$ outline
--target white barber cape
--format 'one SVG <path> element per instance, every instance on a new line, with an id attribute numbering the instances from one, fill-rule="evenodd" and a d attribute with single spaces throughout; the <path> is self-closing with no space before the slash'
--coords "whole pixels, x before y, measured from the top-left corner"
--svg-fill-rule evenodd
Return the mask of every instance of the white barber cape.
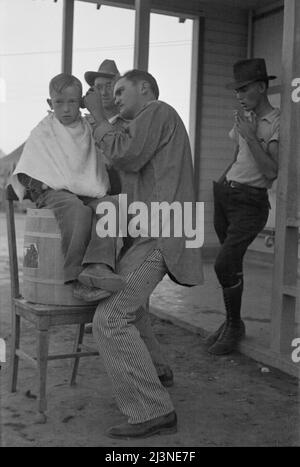
<path id="1" fill-rule="evenodd" d="M 17 174 L 24 173 L 44 183 L 54 190 L 65 189 L 78 195 L 100 198 L 104 196 L 109 189 L 109 180 L 103 156 L 96 149 L 91 127 L 87 120 L 80 116 L 73 125 L 66 126 L 61 124 L 51 111 L 32 131 L 26 143 L 18 163 L 9 182 L 13 187 L 19 199 L 23 199 L 25 192 L 24 186 L 18 181 Z"/>

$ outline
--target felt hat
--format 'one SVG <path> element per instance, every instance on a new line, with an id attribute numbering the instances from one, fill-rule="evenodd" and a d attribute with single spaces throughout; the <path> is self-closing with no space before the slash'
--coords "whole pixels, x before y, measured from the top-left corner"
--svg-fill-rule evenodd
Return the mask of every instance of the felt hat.
<path id="1" fill-rule="evenodd" d="M 87 71 L 84 76 L 87 83 L 91 86 L 93 86 L 96 78 L 99 77 L 109 78 L 113 79 L 120 74 L 118 70 L 114 60 L 106 59 L 100 65 L 97 72 L 93 71 Z"/>
<path id="2" fill-rule="evenodd" d="M 276 79 L 276 76 L 270 75 L 270 77 L 267 73 L 266 64 L 264 58 L 255 58 L 251 59 L 243 60 L 236 62 L 233 66 L 233 71 L 234 81 L 226 85 L 226 89 L 234 89 L 236 90 L 253 82 L 260 81 L 265 81 L 272 80 Z"/>

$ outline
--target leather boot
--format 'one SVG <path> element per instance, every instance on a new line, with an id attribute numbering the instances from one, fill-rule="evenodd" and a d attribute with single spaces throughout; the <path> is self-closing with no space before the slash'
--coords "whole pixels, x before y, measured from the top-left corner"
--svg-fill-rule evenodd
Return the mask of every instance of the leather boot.
<path id="1" fill-rule="evenodd" d="M 221 334 L 227 322 L 227 319 L 226 319 L 217 330 L 209 334 L 204 340 L 204 344 L 208 347 L 212 346 L 217 340 Z M 240 273 L 238 274 L 241 282 L 240 284 L 241 290 L 241 297 L 242 295 L 244 286 L 243 273 Z"/>
<path id="2" fill-rule="evenodd" d="M 245 334 L 245 326 L 243 321 L 241 320 L 240 315 L 242 291 L 243 287 L 242 280 L 239 284 L 233 287 L 223 288 L 223 293 L 226 312 L 226 322 L 216 341 L 208 349 L 209 353 L 216 355 L 221 355 L 230 353 L 237 348 L 238 344 Z"/>
<path id="3" fill-rule="evenodd" d="M 223 330 L 226 324 L 226 321 L 224 321 L 219 328 L 215 331 L 209 334 L 204 340 L 204 344 L 209 347 L 215 343 L 219 337 Z"/>

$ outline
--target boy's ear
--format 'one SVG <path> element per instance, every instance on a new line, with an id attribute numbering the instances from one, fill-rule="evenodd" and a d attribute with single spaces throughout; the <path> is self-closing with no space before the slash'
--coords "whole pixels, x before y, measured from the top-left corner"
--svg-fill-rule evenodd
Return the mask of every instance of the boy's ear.
<path id="1" fill-rule="evenodd" d="M 52 100 L 49 98 L 48 97 L 47 102 L 48 104 L 52 111 L 53 107 L 52 104 Z"/>

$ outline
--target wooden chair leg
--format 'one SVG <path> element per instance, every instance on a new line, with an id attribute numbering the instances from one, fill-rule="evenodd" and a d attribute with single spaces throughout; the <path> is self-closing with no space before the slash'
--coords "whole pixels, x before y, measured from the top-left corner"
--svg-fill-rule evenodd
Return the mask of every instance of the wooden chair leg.
<path id="1" fill-rule="evenodd" d="M 83 341 L 84 331 L 85 324 L 81 324 L 79 326 L 78 324 L 74 345 L 74 352 L 80 352 L 81 350 L 81 345 Z M 78 370 L 79 363 L 80 357 L 75 357 L 74 362 L 70 385 L 73 386 L 76 384 L 76 378 Z"/>
<path id="2" fill-rule="evenodd" d="M 37 421 L 40 423 L 46 423 L 46 417 L 45 412 L 47 408 L 46 388 L 47 376 L 47 369 L 49 346 L 49 330 L 38 330 L 37 355 L 37 361 L 39 376 L 39 385 L 38 408 L 39 416 Z"/>
<path id="3" fill-rule="evenodd" d="M 9 387 L 11 392 L 16 392 L 17 388 L 18 367 L 19 365 L 19 357 L 16 353 L 20 346 L 20 334 L 21 318 L 13 309 L 12 328 L 11 353 L 10 362 L 10 376 Z"/>

